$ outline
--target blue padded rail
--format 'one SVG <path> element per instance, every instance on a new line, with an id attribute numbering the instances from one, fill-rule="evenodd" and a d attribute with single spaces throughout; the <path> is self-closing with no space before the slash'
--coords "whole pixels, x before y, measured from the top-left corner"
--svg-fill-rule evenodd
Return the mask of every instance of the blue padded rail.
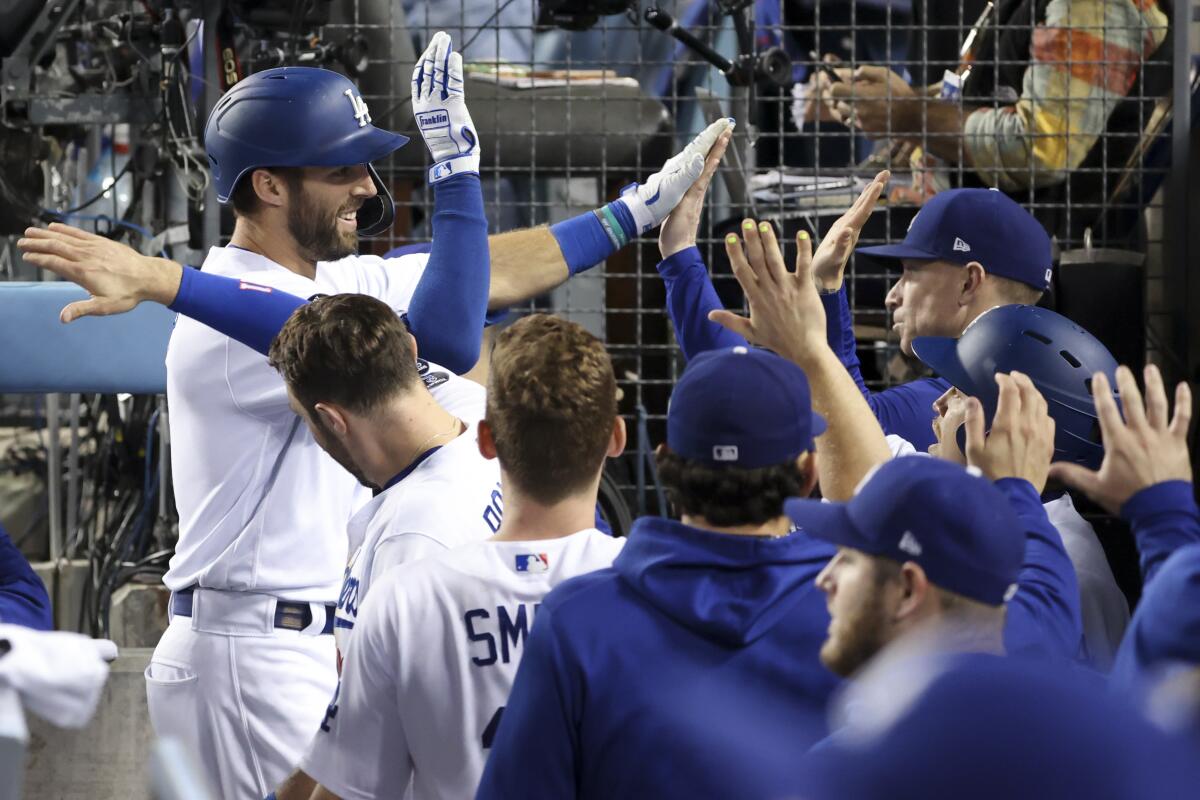
<path id="1" fill-rule="evenodd" d="M 67 282 L 0 282 L 0 393 L 88 392 L 152 394 L 166 392 L 165 354 L 176 314 L 154 303 L 143 303 L 132 312 L 115 316 L 79 319 L 65 326 L 59 320 L 59 312 L 68 303 L 88 298 L 84 290 Z"/>

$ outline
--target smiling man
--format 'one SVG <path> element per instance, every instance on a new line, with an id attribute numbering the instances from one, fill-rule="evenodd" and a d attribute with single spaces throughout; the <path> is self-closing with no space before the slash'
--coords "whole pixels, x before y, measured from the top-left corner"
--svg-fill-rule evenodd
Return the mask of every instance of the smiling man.
<path id="1" fill-rule="evenodd" d="M 901 273 L 885 299 L 902 352 L 912 357 L 912 340 L 922 336 L 959 337 L 974 320 L 993 307 L 1016 304 L 1035 305 L 1050 287 L 1053 270 L 1050 238 L 1037 220 L 1004 193 L 984 189 L 954 189 L 937 194 L 916 214 L 902 243 L 860 248 L 856 252 L 879 260 Z M 925 378 L 879 392 L 870 392 L 862 379 L 843 275 L 846 258 L 814 259 L 814 272 L 823 292 L 830 343 L 856 381 L 886 433 L 899 435 L 924 452 L 935 441 L 930 424 L 936 415 L 932 405 L 951 386 L 941 377 Z"/>

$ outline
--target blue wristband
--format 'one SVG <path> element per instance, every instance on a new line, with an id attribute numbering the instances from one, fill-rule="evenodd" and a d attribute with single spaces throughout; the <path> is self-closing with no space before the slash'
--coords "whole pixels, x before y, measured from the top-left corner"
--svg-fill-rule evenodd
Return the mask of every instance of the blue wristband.
<path id="1" fill-rule="evenodd" d="M 550 226 L 550 231 L 557 241 L 568 267 L 570 275 L 575 275 L 593 267 L 621 248 L 636 236 L 635 224 L 631 213 L 625 203 L 619 199 L 600 208 Z"/>

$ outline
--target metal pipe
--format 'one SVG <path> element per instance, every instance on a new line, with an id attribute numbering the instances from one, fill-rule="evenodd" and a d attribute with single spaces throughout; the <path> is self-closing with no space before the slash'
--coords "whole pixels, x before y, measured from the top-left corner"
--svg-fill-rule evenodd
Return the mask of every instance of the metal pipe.
<path id="1" fill-rule="evenodd" d="M 60 396 L 54 393 L 45 395 L 45 413 L 47 425 L 47 482 L 49 513 L 49 552 L 51 561 L 56 562 L 63 556 L 64 544 L 63 517 L 62 456 L 60 438 Z"/>
<path id="2" fill-rule="evenodd" d="M 77 541 L 79 521 L 79 510 L 81 487 L 80 458 L 80 437 L 79 432 L 81 408 L 81 394 L 72 392 L 69 397 L 70 442 L 67 461 L 67 492 L 66 519 L 64 543 Z M 72 546 L 69 552 L 63 553 L 69 558 L 75 553 Z M 64 545 L 64 551 L 68 549 Z"/>

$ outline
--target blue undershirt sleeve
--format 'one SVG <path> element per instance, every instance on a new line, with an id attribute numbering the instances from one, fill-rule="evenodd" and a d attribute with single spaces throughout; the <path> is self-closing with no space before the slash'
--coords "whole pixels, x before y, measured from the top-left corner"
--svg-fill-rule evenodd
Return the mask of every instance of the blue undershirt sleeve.
<path id="1" fill-rule="evenodd" d="M 826 315 L 827 341 L 858 386 L 878 420 L 885 434 L 895 434 L 908 441 L 919 451 L 926 452 L 935 441 L 931 426 L 934 415 L 932 403 L 951 386 L 948 382 L 940 378 L 924 378 L 877 392 L 870 391 L 861 375 L 861 364 L 857 354 L 857 346 L 845 283 L 837 292 L 820 294 Z"/>
<path id="2" fill-rule="evenodd" d="M 246 345 L 264 355 L 268 355 L 271 343 L 296 308 L 305 304 L 308 300 L 272 288 L 232 278 L 210 274 L 185 266 L 177 295 L 170 308 Z"/>
<path id="3" fill-rule="evenodd" d="M 462 173 L 436 184 L 434 188 L 433 238 L 428 263 L 410 302 L 407 314 L 410 329 L 418 342 L 422 356 L 459 374 L 469 371 L 479 359 L 482 333 L 486 316 L 490 276 L 490 259 L 487 225 L 479 176 L 473 173 Z"/>
<path id="4" fill-rule="evenodd" d="M 1079 584 L 1074 569 L 1057 530 L 1049 520 L 1039 495 L 1030 483 L 1022 479 L 1005 478 L 994 483 L 1005 494 L 1025 529 L 1026 542 L 1024 562 L 1019 575 L 1017 592 L 1008 603 L 1004 634 L 1005 649 L 1008 654 L 1071 661 L 1080 655 L 1083 631 Z"/>
<path id="5" fill-rule="evenodd" d="M 53 621 L 49 597 L 46 588 L 26 558 L 19 550 L 2 527 L 0 527 L 0 622 L 19 625 L 41 631 L 53 630 Z"/>
<path id="6" fill-rule="evenodd" d="M 1179 548 L 1200 540 L 1200 513 L 1195 500 L 1193 484 L 1187 481 L 1177 480 L 1159 483 L 1141 490 L 1128 499 L 1120 510 L 1120 516 L 1130 523 L 1138 551 L 1144 584 L 1150 583 L 1162 563 Z"/>
<path id="7" fill-rule="evenodd" d="M 657 268 L 664 281 L 667 296 L 666 305 L 678 341 L 685 358 L 689 360 L 703 352 L 737 346 L 749 346 L 748 342 L 741 336 L 707 319 L 710 311 L 724 308 L 715 290 L 699 249 L 692 246 L 661 261 Z"/>

